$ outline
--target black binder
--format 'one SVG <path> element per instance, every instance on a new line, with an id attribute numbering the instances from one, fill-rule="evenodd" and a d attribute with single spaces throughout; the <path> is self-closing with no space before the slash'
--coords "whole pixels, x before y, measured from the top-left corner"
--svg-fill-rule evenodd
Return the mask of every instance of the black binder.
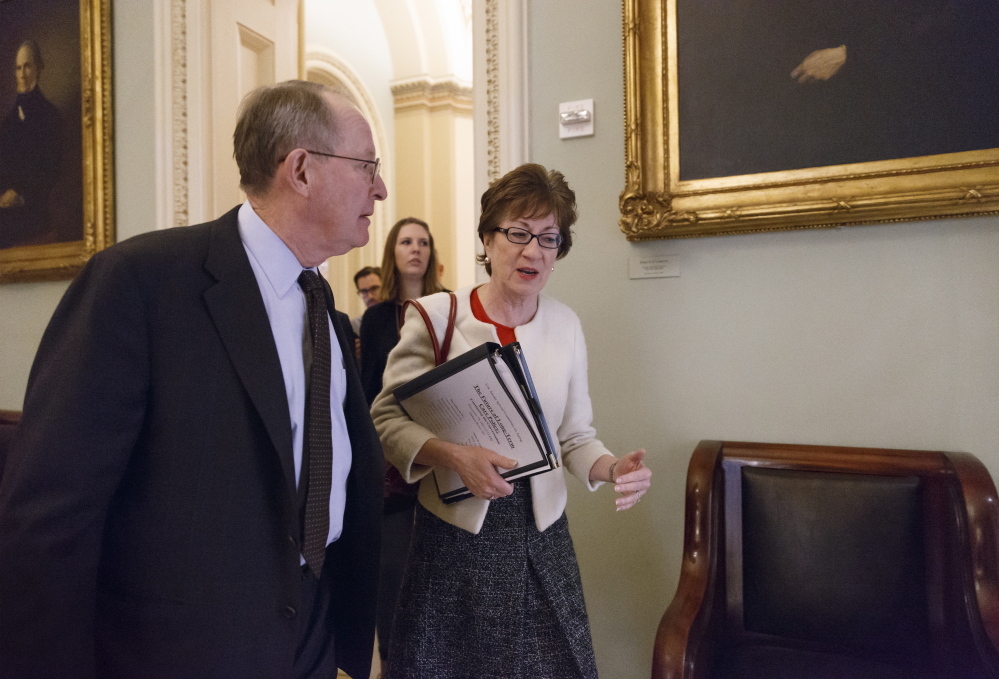
<path id="1" fill-rule="evenodd" d="M 394 390 L 393 394 L 410 417 L 439 437 L 453 443 L 480 446 L 521 461 L 518 466 L 511 470 L 498 469 L 502 477 L 510 481 L 557 469 L 560 464 L 520 343 L 515 342 L 502 347 L 495 343 L 485 343 L 431 370 Z M 440 498 L 446 503 L 452 503 L 472 496 L 453 470 L 434 468 Z"/>

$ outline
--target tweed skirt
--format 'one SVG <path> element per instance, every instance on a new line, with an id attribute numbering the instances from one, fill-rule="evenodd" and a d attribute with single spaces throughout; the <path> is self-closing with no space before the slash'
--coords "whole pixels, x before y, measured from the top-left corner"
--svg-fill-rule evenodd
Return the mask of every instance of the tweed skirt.
<path id="1" fill-rule="evenodd" d="M 515 482 L 513 495 L 493 501 L 478 536 L 446 523 L 418 505 L 412 543 L 395 620 L 386 679 L 519 677 L 594 678 L 597 674 L 579 572 L 565 514 L 542 533 L 536 529 L 529 481 Z"/>

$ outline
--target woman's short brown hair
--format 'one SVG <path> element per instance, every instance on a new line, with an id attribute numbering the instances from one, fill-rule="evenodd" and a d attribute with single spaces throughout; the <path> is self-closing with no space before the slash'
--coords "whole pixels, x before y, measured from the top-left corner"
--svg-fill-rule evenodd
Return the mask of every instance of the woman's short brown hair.
<path id="1" fill-rule="evenodd" d="M 504 220 L 519 218 L 537 219 L 553 215 L 562 239 L 556 258 L 560 259 L 567 255 L 572 245 L 572 235 L 571 226 L 575 223 L 577 216 L 574 192 L 570 189 L 562 173 L 556 170 L 547 170 L 539 164 L 528 163 L 519 166 L 491 184 L 481 197 L 481 214 L 478 227 L 479 239 L 484 243 L 485 235 L 498 229 Z M 491 266 L 484 255 L 477 255 L 477 261 L 485 266 L 486 273 L 491 275 Z"/>
<path id="2" fill-rule="evenodd" d="M 431 251 L 427 269 L 424 274 L 421 295 L 425 296 L 444 290 L 439 280 L 438 273 L 437 253 L 435 248 L 433 236 L 427 223 L 415 217 L 406 217 L 395 223 L 386 237 L 382 262 L 380 269 L 382 282 L 380 293 L 380 301 L 400 301 L 401 283 L 396 265 L 395 254 L 395 248 L 401 228 L 407 224 L 416 224 L 423 227 L 427 231 Z"/>

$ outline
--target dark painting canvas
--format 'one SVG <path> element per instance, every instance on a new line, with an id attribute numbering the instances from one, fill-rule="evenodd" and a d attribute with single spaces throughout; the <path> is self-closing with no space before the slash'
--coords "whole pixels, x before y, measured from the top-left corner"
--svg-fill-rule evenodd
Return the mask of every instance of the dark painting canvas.
<path id="1" fill-rule="evenodd" d="M 83 181 L 82 158 L 80 10 L 79 0 L 2 0 L 0 4 L 0 166 L 0 249 L 83 240 Z"/>
<path id="2" fill-rule="evenodd" d="M 989 0 L 677 0 L 677 79 L 679 91 L 680 179 L 685 180 L 800 169 L 996 148 L 999 142 L 999 2 Z"/>

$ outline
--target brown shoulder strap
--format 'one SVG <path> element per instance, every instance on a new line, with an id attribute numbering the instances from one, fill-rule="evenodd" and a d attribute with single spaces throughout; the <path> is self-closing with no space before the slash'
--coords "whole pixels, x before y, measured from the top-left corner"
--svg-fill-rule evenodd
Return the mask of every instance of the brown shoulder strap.
<path id="1" fill-rule="evenodd" d="M 407 300 L 403 306 L 403 315 L 405 316 L 407 306 L 412 305 L 421 315 L 428 330 L 434 350 L 435 360 L 435 366 L 446 362 L 454 330 L 457 308 L 457 302 L 455 294 L 450 292 L 450 305 L 448 321 L 444 337 L 443 345 L 439 342 L 432 323 L 424 307 L 416 300 Z"/>
<path id="2" fill-rule="evenodd" d="M 430 318 L 423 306 L 417 300 L 407 300 L 403 306 L 403 315 L 405 318 L 406 308 L 411 305 L 420 313 L 425 323 L 432 342 L 435 358 L 435 365 L 439 365 L 442 363 L 441 356 L 441 348 Z"/>

